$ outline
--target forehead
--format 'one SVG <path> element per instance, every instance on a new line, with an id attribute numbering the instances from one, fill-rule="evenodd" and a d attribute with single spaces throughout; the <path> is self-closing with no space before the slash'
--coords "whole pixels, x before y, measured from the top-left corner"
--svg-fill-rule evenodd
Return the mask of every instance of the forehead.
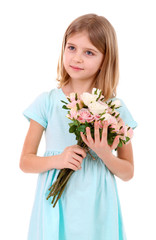
<path id="1" fill-rule="evenodd" d="M 92 47 L 96 48 L 91 42 L 89 38 L 89 35 L 87 31 L 83 31 L 83 32 L 74 33 L 70 35 L 67 39 L 67 42 L 65 43 L 72 43 L 76 45 L 80 45 L 83 46 L 87 45 L 88 48 L 89 46 Z"/>

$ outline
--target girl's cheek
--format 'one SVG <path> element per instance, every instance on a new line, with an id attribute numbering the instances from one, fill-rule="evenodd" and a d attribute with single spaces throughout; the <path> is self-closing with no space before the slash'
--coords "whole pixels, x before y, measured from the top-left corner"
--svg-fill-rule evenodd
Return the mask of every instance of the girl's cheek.
<path id="1" fill-rule="evenodd" d="M 67 60 L 65 55 L 64 53 L 63 60 L 63 65 L 65 68 Z"/>

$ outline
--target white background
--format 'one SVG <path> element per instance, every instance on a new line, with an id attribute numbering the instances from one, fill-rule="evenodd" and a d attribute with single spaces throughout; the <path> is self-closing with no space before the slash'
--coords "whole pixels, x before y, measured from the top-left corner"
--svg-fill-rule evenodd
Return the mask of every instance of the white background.
<path id="1" fill-rule="evenodd" d="M 156 209 L 155 178 L 156 159 L 155 154 L 155 105 L 156 102 L 154 97 L 155 89 L 154 83 L 156 79 L 155 67 L 156 43 L 155 25 L 156 19 L 154 1 L 132 1 L 121 0 L 115 1 L 111 0 L 81 1 L 41 1 L 29 0 L 25 1 L 17 0 L 12 1 L 4 0 L 0 3 L 0 100 L 1 142 L 0 161 L 1 165 L 0 182 L 0 212 L 1 224 L 0 239 L 9 239 L 26 240 L 29 222 L 36 188 L 37 174 L 27 174 L 22 172 L 19 168 L 19 161 L 24 139 L 28 129 L 29 125 L 28 121 L 23 117 L 22 112 L 41 92 L 50 90 L 57 85 L 56 78 L 56 71 L 57 63 L 61 48 L 62 38 L 65 30 L 72 20 L 81 15 L 88 13 L 94 13 L 105 16 L 112 24 L 116 31 L 118 39 L 120 63 L 120 82 L 117 97 L 122 98 L 139 126 L 134 131 L 134 136 L 132 140 L 135 165 L 135 175 L 133 179 L 125 183 L 116 177 L 124 222 L 128 240 L 138 240 L 156 239 L 155 224 Z M 44 155 L 44 139 L 43 137 L 38 154 Z"/>

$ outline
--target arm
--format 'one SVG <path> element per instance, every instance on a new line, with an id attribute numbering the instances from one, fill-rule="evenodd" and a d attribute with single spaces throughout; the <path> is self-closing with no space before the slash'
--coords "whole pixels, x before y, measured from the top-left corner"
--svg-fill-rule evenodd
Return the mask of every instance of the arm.
<path id="1" fill-rule="evenodd" d="M 50 169 L 55 168 L 56 163 L 57 159 L 59 156 L 57 155 L 45 157 L 40 157 L 36 155 L 37 153 L 38 148 L 44 129 L 44 127 L 40 125 L 40 124 L 33 120 L 30 120 L 30 126 L 24 142 L 23 149 L 21 154 L 19 166 L 22 171 L 28 173 L 39 173 L 50 170 Z"/>
<path id="2" fill-rule="evenodd" d="M 132 146 L 131 141 L 125 145 L 124 143 L 122 147 L 118 147 L 117 150 L 117 157 L 110 152 L 107 153 L 109 154 L 106 154 L 101 158 L 109 170 L 115 175 L 124 181 L 128 181 L 129 180 L 133 177 L 134 173 L 134 169 L 133 154 Z"/>

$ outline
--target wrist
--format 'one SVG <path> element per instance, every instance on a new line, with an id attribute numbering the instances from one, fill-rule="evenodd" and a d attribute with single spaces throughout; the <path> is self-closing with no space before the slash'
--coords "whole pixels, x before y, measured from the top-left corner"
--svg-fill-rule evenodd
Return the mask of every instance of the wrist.
<path id="1" fill-rule="evenodd" d="M 58 161 L 60 157 L 60 154 L 55 155 L 51 156 L 51 168 L 54 169 L 52 168 L 56 169 L 59 169 L 60 165 L 59 167 L 59 161 Z"/>
<path id="2" fill-rule="evenodd" d="M 113 156 L 112 151 L 104 151 L 104 152 L 99 155 L 98 155 L 104 163 L 105 163 L 111 160 L 112 159 L 114 155 Z"/>

